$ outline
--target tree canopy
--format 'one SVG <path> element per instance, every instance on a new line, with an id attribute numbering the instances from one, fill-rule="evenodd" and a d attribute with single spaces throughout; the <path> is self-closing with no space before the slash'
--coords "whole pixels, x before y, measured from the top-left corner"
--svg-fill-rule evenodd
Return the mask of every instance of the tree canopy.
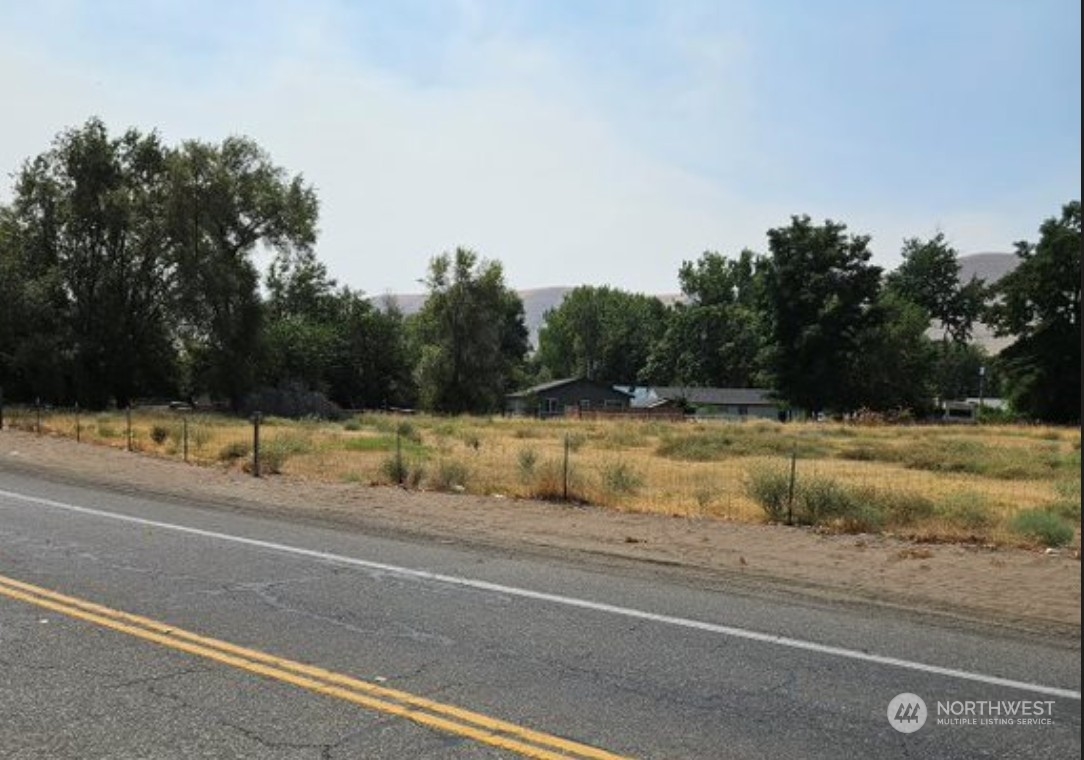
<path id="1" fill-rule="evenodd" d="M 646 362 L 652 348 L 665 326 L 665 307 L 657 297 L 629 293 L 608 287 L 580 286 L 568 293 L 558 307 L 547 314 L 539 336 L 539 363 L 554 378 L 577 376 L 611 384 L 628 382 L 635 379 Z"/>
<path id="2" fill-rule="evenodd" d="M 858 363 L 862 334 L 872 324 L 872 311 L 880 290 L 881 269 L 871 264 L 867 236 L 846 234 L 846 225 L 828 220 L 823 225 L 814 225 L 808 216 L 794 216 L 789 226 L 768 230 L 770 260 L 764 276 L 772 340 L 770 367 L 778 394 L 793 405 L 815 413 L 823 410 L 846 411 L 862 406 L 861 379 L 852 369 Z"/>
<path id="3" fill-rule="evenodd" d="M 393 303 L 375 304 L 360 291 L 338 284 L 317 254 L 318 195 L 302 176 L 278 166 L 254 140 L 241 136 L 168 145 L 155 133 L 131 129 L 112 135 L 101 119 L 60 132 L 44 152 L 25 161 L 15 174 L 11 202 L 0 205 L 0 386 L 8 399 L 102 407 L 141 398 L 207 395 L 240 410 L 255 391 L 294 389 L 352 408 L 418 406 L 442 414 L 499 412 L 509 391 L 543 380 L 578 375 L 603 383 L 770 388 L 783 403 L 808 413 L 927 408 L 933 400 L 974 395 L 982 371 L 988 393 L 1004 391 L 1017 411 L 1034 419 L 1071 423 L 1080 419 L 1080 201 L 1074 200 L 1040 225 L 1037 243 L 1016 243 L 1017 268 L 991 287 L 976 279 L 961 283 L 958 254 L 944 235 L 904 240 L 899 267 L 885 275 L 871 262 L 870 239 L 833 220 L 817 224 L 803 214 L 767 232 L 767 254 L 744 250 L 732 258 L 709 250 L 676 272 L 682 295 L 669 307 L 655 297 L 606 286 L 578 286 L 547 314 L 531 361 L 522 300 L 505 282 L 503 266 L 465 247 L 433 257 L 426 273 L 427 300 L 418 315 L 406 316 Z M 987 356 L 971 337 L 980 318 L 1016 341 L 997 357 Z"/>
<path id="4" fill-rule="evenodd" d="M 999 334 L 1016 336 L 1015 342 L 1001 353 L 1001 359 L 1014 407 L 1038 419 L 1062 422 L 1080 422 L 1081 282 L 1081 208 L 1079 200 L 1064 205 L 1060 217 L 1047 218 L 1040 227 L 1040 240 L 1035 244 L 1024 241 L 1016 243 L 1017 267 L 994 286 L 989 318 Z"/>
<path id="5" fill-rule="evenodd" d="M 482 260 L 470 249 L 458 248 L 454 254 L 441 254 L 431 260 L 427 279 L 428 297 L 417 321 L 417 336 L 422 347 L 416 377 L 420 402 L 424 409 L 454 414 L 495 412 L 502 408 L 505 394 L 512 389 L 529 347 L 522 300 L 505 285 L 502 266 L 498 262 Z"/>

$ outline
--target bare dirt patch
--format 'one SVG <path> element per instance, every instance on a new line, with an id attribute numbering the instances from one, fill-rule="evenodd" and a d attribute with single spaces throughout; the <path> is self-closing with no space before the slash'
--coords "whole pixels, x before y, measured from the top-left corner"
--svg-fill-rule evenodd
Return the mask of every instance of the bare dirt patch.
<path id="1" fill-rule="evenodd" d="M 1080 550 L 1040 551 L 946 544 L 917 544 L 883 536 L 824 535 L 811 530 L 710 519 L 635 514 L 517 499 L 418 492 L 356 484 L 319 482 L 294 476 L 250 477 L 234 467 L 203 467 L 52 437 L 6 430 L 0 432 L 0 488 L 6 471 L 38 472 L 52 477 L 158 494 L 265 514 L 332 522 L 361 530 L 414 535 L 529 552 L 558 552 L 610 562 L 634 560 L 687 570 L 691 576 L 730 587 L 807 594 L 822 598 L 869 602 L 1007 624 L 1039 632 L 1080 635 Z"/>

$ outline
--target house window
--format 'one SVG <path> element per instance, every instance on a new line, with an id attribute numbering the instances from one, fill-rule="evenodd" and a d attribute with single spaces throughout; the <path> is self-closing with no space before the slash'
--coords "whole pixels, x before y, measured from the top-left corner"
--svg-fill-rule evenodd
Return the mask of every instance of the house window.
<path id="1" fill-rule="evenodd" d="M 579 405 L 581 410 L 589 410 L 591 407 L 591 399 L 580 399 Z"/>
<path id="2" fill-rule="evenodd" d="M 544 408 L 547 413 L 552 414 L 558 411 L 558 398 L 547 398 L 544 402 Z"/>

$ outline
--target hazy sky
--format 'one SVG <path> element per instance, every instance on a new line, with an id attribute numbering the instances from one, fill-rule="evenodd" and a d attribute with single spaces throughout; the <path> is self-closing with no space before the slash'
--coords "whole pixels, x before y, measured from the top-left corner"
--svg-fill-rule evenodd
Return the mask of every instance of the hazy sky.
<path id="1" fill-rule="evenodd" d="M 158 130 L 168 142 L 246 134 L 261 143 L 277 163 L 315 184 L 321 201 L 319 254 L 340 281 L 373 294 L 417 291 L 431 256 L 462 245 L 503 262 L 513 288 L 602 283 L 644 292 L 674 292 L 679 264 L 709 249 L 732 255 L 744 247 L 766 252 L 766 231 L 801 213 L 845 222 L 852 232 L 872 235 L 876 262 L 895 268 L 903 238 L 944 232 L 961 253 L 1010 250 L 1013 240 L 1036 239 L 1039 224 L 1081 193 L 1081 20 L 1078 0 L 877 0 L 623 1 L 325 0 L 90 1 L 0 0 L 0 170 L 7 176 L 27 157 L 43 152 L 55 133 L 97 114 L 117 133 L 129 126 Z M 5 175 L 0 200 L 10 199 L 11 183 Z"/>

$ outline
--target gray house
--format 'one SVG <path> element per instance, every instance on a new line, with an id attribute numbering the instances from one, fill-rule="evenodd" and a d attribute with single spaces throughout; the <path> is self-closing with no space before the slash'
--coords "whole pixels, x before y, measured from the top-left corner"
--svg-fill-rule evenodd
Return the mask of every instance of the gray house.
<path id="1" fill-rule="evenodd" d="M 535 416 L 544 418 L 586 412 L 614 412 L 628 410 L 631 398 L 629 394 L 584 378 L 569 378 L 545 383 L 510 394 L 506 398 L 506 413 L 512 416 Z"/>
<path id="2" fill-rule="evenodd" d="M 698 417 L 722 417 L 742 419 L 780 419 L 780 404 L 770 397 L 770 391 L 764 389 L 675 386 L 671 387 L 649 387 L 636 394 L 633 406 L 643 408 L 656 408 L 668 405 L 690 407 Z"/>

